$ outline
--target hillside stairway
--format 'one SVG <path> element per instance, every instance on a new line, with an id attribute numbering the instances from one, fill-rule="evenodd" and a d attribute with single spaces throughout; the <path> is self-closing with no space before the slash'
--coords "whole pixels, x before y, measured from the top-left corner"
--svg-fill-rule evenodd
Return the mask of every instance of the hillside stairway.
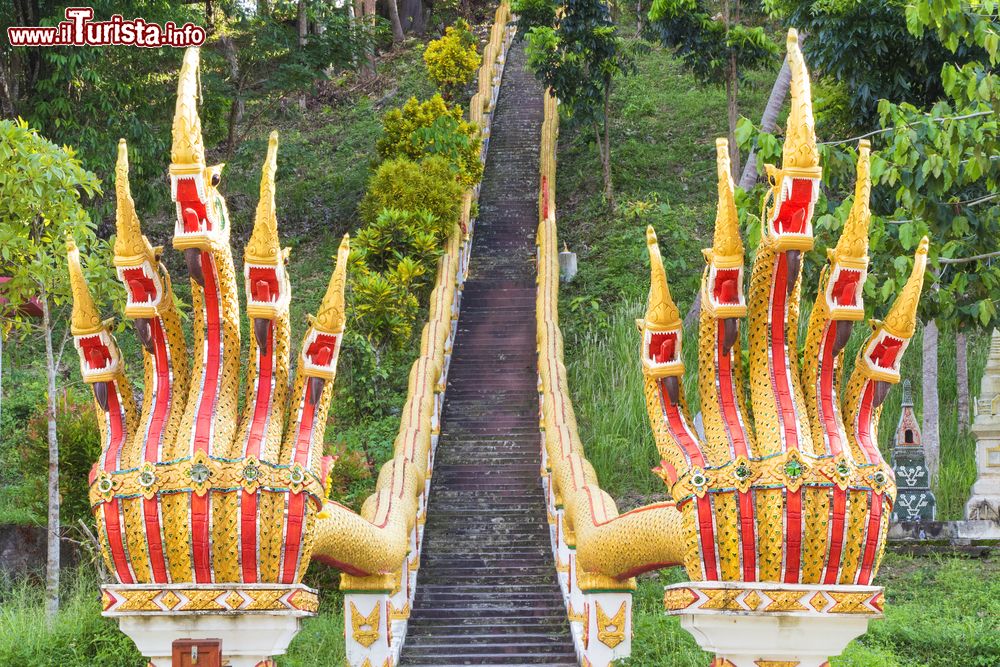
<path id="1" fill-rule="evenodd" d="M 543 90 L 526 68 L 523 43 L 515 43 L 510 50 L 496 107 L 474 234 L 469 275 L 465 285 L 444 404 L 441 435 L 436 452 L 417 587 L 400 664 L 405 665 L 552 665 L 578 665 L 552 557 L 540 473 L 535 329 L 535 232 L 538 212 L 538 141 L 543 115 Z"/>

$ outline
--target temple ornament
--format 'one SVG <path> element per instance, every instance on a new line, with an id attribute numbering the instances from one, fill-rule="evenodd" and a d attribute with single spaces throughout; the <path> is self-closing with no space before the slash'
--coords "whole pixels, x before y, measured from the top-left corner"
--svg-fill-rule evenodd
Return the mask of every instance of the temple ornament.
<path id="1" fill-rule="evenodd" d="M 433 452 L 470 245 L 471 216 L 478 186 L 464 196 L 462 217 L 455 225 L 442 252 L 394 449 L 394 455 L 379 471 L 374 491 L 358 513 L 326 498 L 331 458 L 322 456 L 323 438 L 346 321 L 344 296 L 349 246 L 345 235 L 326 292 L 295 353 L 290 339 L 288 253 L 280 245 L 276 210 L 277 132 L 271 134 L 261 174 L 260 197 L 239 280 L 232 257 L 229 216 L 220 189 L 222 166 L 207 165 L 199 115 L 199 51 L 186 50 L 178 80 L 169 175 L 176 216 L 172 246 L 183 254 L 191 284 L 193 347 L 187 348 L 168 272 L 160 260 L 163 250 L 144 237 L 129 187 L 127 145 L 120 141 L 116 168 L 117 228 L 114 263 L 127 294 L 125 313 L 143 347 L 143 402 L 137 406 L 109 320 L 102 319 L 85 281 L 76 244 L 68 240 L 69 274 L 74 299 L 71 329 L 83 379 L 92 387 L 102 440 L 101 455 L 90 476 L 90 498 L 104 558 L 116 581 L 103 587 L 105 615 L 115 617 L 154 667 L 169 665 L 173 638 L 222 639 L 224 658 L 235 667 L 260 665 L 286 650 L 302 617 L 317 612 L 317 594 L 300 582 L 312 559 L 342 570 L 348 664 L 387 666 L 397 662 L 415 589 Z M 469 117 L 488 132 L 506 52 L 513 35 L 508 4 L 498 6 Z M 240 386 L 240 351 L 243 332 L 249 332 L 249 360 L 244 387 Z M 243 284 L 247 323 L 243 331 L 237 290 Z M 156 616 L 156 631 L 151 633 L 148 616 Z"/>
<path id="2" fill-rule="evenodd" d="M 869 142 L 859 142 L 855 199 L 846 224 L 821 273 L 800 357 L 798 340 L 802 253 L 813 249 L 812 218 L 822 176 L 814 129 L 808 73 L 793 29 L 787 39 L 792 98 L 781 167 L 767 166 L 770 187 L 763 204 L 762 231 L 746 289 L 745 263 L 726 140 L 717 140 L 718 204 L 713 246 L 705 251 L 698 336 L 698 388 L 705 436 L 694 430 L 684 393 L 683 322 L 671 295 L 654 230 L 646 230 L 651 277 L 647 311 L 640 321 L 641 363 L 649 420 L 662 461 L 655 472 L 665 481 L 673 500 L 619 515 L 584 455 L 570 402 L 558 322 L 558 247 L 553 201 L 556 101 L 549 98 L 543 127 L 540 201 L 538 325 L 540 396 L 545 448 L 545 478 L 554 548 L 569 615 L 578 637 L 591 636 L 602 627 L 577 611 L 596 607 L 596 597 L 618 591 L 628 608 L 632 575 L 679 562 L 693 581 L 666 589 L 665 604 L 723 663 L 749 667 L 766 660 L 819 666 L 882 613 L 882 590 L 871 585 L 883 553 L 897 487 L 892 470 L 879 453 L 877 435 L 880 407 L 892 385 L 899 381 L 900 360 L 914 332 L 929 240 L 919 242 L 909 279 L 883 320 L 871 320 L 871 333 L 857 354 L 849 379 L 843 383 L 845 347 L 855 323 L 864 319 L 863 289 L 867 276 L 870 181 Z M 804 629 L 815 628 L 823 638 L 780 643 L 775 615 L 793 615 Z M 615 652 L 596 653 L 592 641 L 578 643 L 578 650 L 590 664 L 605 665 L 629 652 L 628 640 Z M 757 616 L 744 633 L 733 633 L 732 617 Z M 742 360 L 740 325 L 747 318 L 748 364 Z"/>

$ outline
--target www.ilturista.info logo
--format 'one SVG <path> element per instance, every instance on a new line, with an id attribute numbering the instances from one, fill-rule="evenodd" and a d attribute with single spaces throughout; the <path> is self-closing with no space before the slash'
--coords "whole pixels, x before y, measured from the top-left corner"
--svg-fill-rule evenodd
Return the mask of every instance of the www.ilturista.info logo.
<path id="1" fill-rule="evenodd" d="M 113 15 L 109 21 L 92 21 L 94 10 L 89 7 L 70 7 L 65 10 L 66 19 L 55 26 L 43 27 L 7 27 L 8 40 L 13 47 L 28 46 L 48 47 L 55 46 L 100 46 L 115 45 L 136 46 L 149 48 L 201 46 L 207 38 L 205 29 L 189 22 L 180 27 L 170 20 L 163 25 L 147 22 L 141 18 L 126 20 L 120 15 Z"/>

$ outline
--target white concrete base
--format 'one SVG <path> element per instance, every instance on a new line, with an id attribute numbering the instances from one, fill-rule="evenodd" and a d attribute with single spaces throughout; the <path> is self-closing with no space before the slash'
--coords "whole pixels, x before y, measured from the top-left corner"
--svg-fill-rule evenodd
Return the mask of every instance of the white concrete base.
<path id="1" fill-rule="evenodd" d="M 682 614 L 681 626 L 694 636 L 700 647 L 737 667 L 758 667 L 768 661 L 800 667 L 821 667 L 827 664 L 829 657 L 839 655 L 850 641 L 866 632 L 869 617 L 824 616 L 770 616 Z"/>
<path id="2" fill-rule="evenodd" d="M 300 628 L 301 617 L 284 614 L 223 615 L 219 614 L 179 614 L 173 616 L 123 615 L 117 617 L 121 630 L 133 640 L 141 654 L 148 659 L 153 667 L 171 667 L 173 642 L 180 639 L 221 639 L 224 662 L 230 667 L 254 667 L 274 656 L 283 655 Z"/>

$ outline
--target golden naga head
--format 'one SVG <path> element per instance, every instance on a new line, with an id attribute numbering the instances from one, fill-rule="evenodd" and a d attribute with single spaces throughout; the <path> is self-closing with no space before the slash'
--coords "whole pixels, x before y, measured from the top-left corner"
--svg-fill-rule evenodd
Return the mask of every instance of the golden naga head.
<path id="1" fill-rule="evenodd" d="M 821 176 L 812 107 L 809 76 L 795 29 L 789 29 L 787 41 L 787 58 L 791 74 L 790 92 L 791 106 L 787 121 L 781 169 L 766 164 L 766 171 L 771 182 L 770 205 L 766 207 L 764 237 L 780 252 L 792 250 L 805 251 L 812 249 L 813 242 L 811 218 L 818 195 Z"/>
<path id="2" fill-rule="evenodd" d="M 682 322 L 679 311 L 670 294 L 656 234 L 650 225 L 647 229 L 647 245 L 650 261 L 650 286 L 647 310 L 644 319 L 637 320 L 637 325 L 642 333 L 642 353 L 643 375 L 652 378 L 678 378 L 684 374 L 684 367 L 681 355 L 682 333 Z"/>
<path id="3" fill-rule="evenodd" d="M 863 289 L 866 279 L 869 262 L 868 251 L 868 235 L 871 216 L 869 205 L 871 188 L 870 165 L 870 143 L 863 139 L 859 145 L 854 202 L 836 248 L 828 250 L 830 272 L 824 296 L 832 320 L 849 322 L 862 320 L 864 316 Z"/>
<path id="4" fill-rule="evenodd" d="M 744 292 L 744 248 L 739 231 L 739 223 L 730 164 L 728 141 L 722 138 L 716 140 L 718 183 L 718 203 L 713 244 L 713 248 L 703 250 L 708 265 L 706 277 L 703 282 L 702 307 L 713 317 L 718 319 L 741 318 L 747 314 L 747 305 Z"/>
<path id="5" fill-rule="evenodd" d="M 323 380 L 333 380 L 335 376 L 337 360 L 346 324 L 345 301 L 346 276 L 349 254 L 349 235 L 345 234 L 338 250 L 335 269 L 330 279 L 327 290 L 316 315 L 308 317 L 310 325 L 302 348 L 301 361 L 303 372 L 307 377 Z M 311 392 L 311 396 L 318 396 L 318 392 Z"/>
<path id="6" fill-rule="evenodd" d="M 128 319 L 141 320 L 155 317 L 165 291 L 159 267 L 159 256 L 162 248 L 154 248 L 142 233 L 140 223 L 130 190 L 128 152 L 126 141 L 122 138 L 119 143 L 115 176 L 116 196 L 116 237 L 114 247 L 114 263 L 119 278 L 126 288 L 127 300 L 124 314 Z"/>
<path id="7" fill-rule="evenodd" d="M 197 106 L 200 95 L 199 48 L 191 47 L 186 50 L 178 82 L 178 92 L 172 129 L 171 163 L 169 168 L 172 197 L 177 207 L 177 220 L 175 226 L 174 247 L 180 250 L 211 250 L 213 246 L 228 244 L 229 227 L 224 202 L 216 189 L 221 179 L 222 165 L 208 167 L 205 163 L 205 151 Z"/>
<path id="8" fill-rule="evenodd" d="M 278 235 L 275 200 L 275 182 L 278 134 L 275 130 L 270 135 L 267 154 L 262 170 L 259 199 L 253 231 L 245 250 L 244 273 L 247 301 L 247 314 L 251 321 L 258 319 L 271 320 L 288 312 L 291 290 L 285 268 L 286 252 L 281 249 Z"/>
<path id="9" fill-rule="evenodd" d="M 929 244 L 926 235 L 921 241 L 916 251 L 912 271 L 905 285 L 897 297 L 884 320 L 872 320 L 873 332 L 861 355 L 866 374 L 874 380 L 891 384 L 898 383 L 900 378 L 900 363 L 904 352 L 916 330 L 917 312 L 925 274 Z"/>
<path id="10" fill-rule="evenodd" d="M 85 382 L 94 386 L 95 395 L 104 408 L 106 408 L 107 393 L 105 383 L 111 381 L 123 371 L 123 362 L 117 345 L 110 332 L 111 320 L 102 320 L 85 278 L 81 267 L 79 250 L 71 237 L 67 237 L 67 250 L 68 268 L 72 297 L 71 332 L 75 346 L 79 353 L 81 361 L 80 365 L 82 378 Z"/>

